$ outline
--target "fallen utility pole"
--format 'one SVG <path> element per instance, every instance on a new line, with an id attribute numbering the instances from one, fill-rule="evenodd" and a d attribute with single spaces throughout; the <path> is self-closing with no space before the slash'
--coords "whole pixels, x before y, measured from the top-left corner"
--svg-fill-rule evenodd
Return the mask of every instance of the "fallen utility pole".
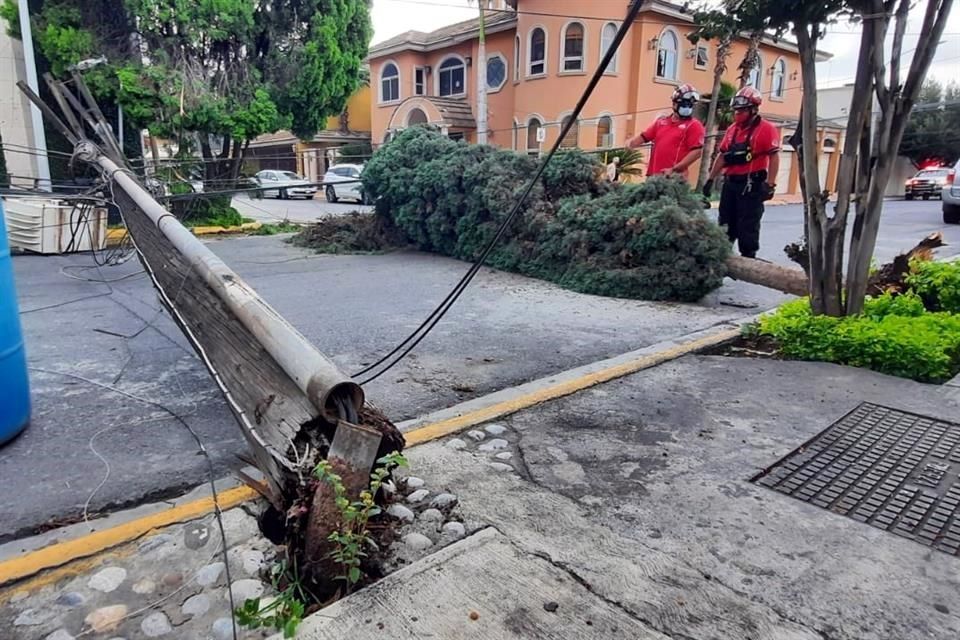
<path id="1" fill-rule="evenodd" d="M 46 78 L 66 123 L 28 87 L 20 87 L 44 114 L 74 145 L 74 158 L 98 168 L 105 182 L 103 191 L 118 206 L 138 256 L 164 306 L 192 346 L 222 392 L 251 449 L 253 462 L 266 477 L 266 486 L 250 481 L 268 497 L 283 530 L 272 537 L 288 544 L 288 553 L 302 556 L 304 548 L 322 556 L 333 521 L 316 525 L 296 515 L 312 506 L 337 514 L 331 493 L 320 491 L 312 480 L 314 467 L 333 450 L 336 459 L 329 460 L 340 472 L 368 478 L 377 458 L 403 448 L 403 438 L 390 422 L 365 407 L 363 389 L 340 370 L 155 199 L 127 167 L 119 145 L 78 72 L 72 74 L 77 96 L 61 82 Z M 88 129 L 103 142 L 103 150 L 87 136 Z M 300 565 L 309 574 L 312 567 Z M 369 422 L 372 428 L 358 425 Z"/>

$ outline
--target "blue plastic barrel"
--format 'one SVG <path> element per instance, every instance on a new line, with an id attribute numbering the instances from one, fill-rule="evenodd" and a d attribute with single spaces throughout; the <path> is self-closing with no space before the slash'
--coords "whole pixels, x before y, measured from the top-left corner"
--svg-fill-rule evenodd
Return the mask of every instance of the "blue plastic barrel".
<path id="1" fill-rule="evenodd" d="M 26 361 L 20 324 L 18 303 L 14 284 L 13 269 L 6 229 L 3 203 L 0 199 L 0 444 L 6 443 L 17 435 L 27 426 L 30 416 L 30 397 Z"/>

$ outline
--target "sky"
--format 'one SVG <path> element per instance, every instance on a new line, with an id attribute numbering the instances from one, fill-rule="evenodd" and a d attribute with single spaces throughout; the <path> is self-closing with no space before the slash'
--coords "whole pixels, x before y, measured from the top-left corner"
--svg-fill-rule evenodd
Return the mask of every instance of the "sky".
<path id="1" fill-rule="evenodd" d="M 374 0 L 373 11 L 374 34 L 373 42 L 377 43 L 409 30 L 429 31 L 456 22 L 472 18 L 477 15 L 476 5 L 464 0 Z M 859 27 L 849 24 L 837 24 L 829 27 L 829 32 L 820 48 L 833 54 L 833 59 L 820 64 L 818 70 L 818 85 L 824 87 L 842 85 L 853 81 L 859 45 Z M 929 74 L 943 81 L 954 79 L 960 80 L 960 4 L 952 10 L 945 32 Z M 920 0 L 917 7 L 912 10 L 904 45 L 904 53 L 909 52 L 915 46 L 927 1 Z M 611 15 L 623 10 L 625 3 L 621 0 L 583 0 L 587 2 L 611 3 Z M 903 59 L 905 65 L 913 56 L 908 53 Z"/>

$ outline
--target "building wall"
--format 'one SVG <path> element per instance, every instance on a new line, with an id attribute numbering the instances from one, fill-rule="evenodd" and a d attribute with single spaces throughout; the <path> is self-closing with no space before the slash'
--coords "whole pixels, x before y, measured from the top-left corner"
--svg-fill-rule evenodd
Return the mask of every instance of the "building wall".
<path id="1" fill-rule="evenodd" d="M 346 108 L 349 114 L 349 126 L 352 131 L 365 132 L 371 131 L 372 124 L 371 119 L 371 105 L 372 87 L 361 87 L 350 97 L 347 103 Z M 340 126 L 340 116 L 333 116 L 328 119 L 326 126 L 326 130 L 338 130 Z"/>
<path id="2" fill-rule="evenodd" d="M 508 62 L 508 83 L 498 92 L 488 94 L 490 143 L 501 147 L 527 151 L 527 124 L 535 117 L 546 126 L 546 140 L 537 147 L 544 151 L 554 143 L 560 132 L 562 119 L 571 112 L 601 59 L 602 32 L 607 23 L 620 24 L 612 17 L 626 13 L 627 0 L 588 3 L 581 0 L 522 0 L 515 30 L 488 35 L 488 54 L 501 53 Z M 622 146 L 660 116 L 671 113 L 670 97 L 678 84 L 691 83 L 704 95 L 712 90 L 717 42 L 701 42 L 709 54 L 705 65 L 697 65 L 697 46 L 686 39 L 693 28 L 680 17 L 643 12 L 620 46 L 615 67 L 602 78 L 581 115 L 577 145 L 584 149 L 598 149 L 598 121 L 603 115 L 613 118 L 613 147 Z M 374 144 L 381 143 L 398 104 L 413 95 L 413 67 L 430 65 L 435 71 L 428 79 L 428 95 L 436 95 L 436 68 L 451 53 L 477 60 L 477 39 L 427 53 L 409 51 L 371 59 L 371 76 L 373 85 L 372 134 Z M 785 123 L 780 125 L 783 138 L 792 134 L 802 99 L 799 56 L 794 52 L 761 42 L 759 88 L 764 95 L 763 113 Z M 585 34 L 583 72 L 562 72 L 563 32 L 575 20 L 582 24 Z M 676 36 L 678 45 L 676 78 L 657 78 L 658 42 L 668 30 Z M 379 102 L 380 72 L 388 59 L 400 67 L 401 83 L 400 100 L 389 105 Z M 546 74 L 531 77 L 528 64 L 531 31 L 539 26 L 547 32 Z M 732 44 L 724 80 L 739 87 L 738 67 L 749 45 L 745 40 Z M 796 170 L 785 156 L 783 175 L 787 181 L 778 183 L 780 192 L 797 192 Z M 785 65 L 783 95 L 773 96 L 774 66 L 781 58 Z M 475 110 L 476 69 L 468 66 L 466 102 Z M 519 35 L 520 79 L 514 82 L 515 37 Z M 834 174 L 839 152 L 825 164 L 825 178 Z M 467 140 L 475 141 L 474 132 L 467 132 Z M 691 166 L 691 175 L 696 175 L 698 165 Z M 580 16 L 577 20 L 563 15 Z"/>
<path id="3" fill-rule="evenodd" d="M 21 42 L 8 36 L 4 28 L 0 28 L 0 131 L 3 137 L 5 158 L 12 184 L 30 187 L 34 186 L 31 180 L 15 177 L 20 176 L 32 177 L 37 175 L 36 157 L 24 152 L 23 147 L 34 147 L 33 129 L 29 102 L 16 85 L 17 80 L 26 79 L 22 46 Z"/>

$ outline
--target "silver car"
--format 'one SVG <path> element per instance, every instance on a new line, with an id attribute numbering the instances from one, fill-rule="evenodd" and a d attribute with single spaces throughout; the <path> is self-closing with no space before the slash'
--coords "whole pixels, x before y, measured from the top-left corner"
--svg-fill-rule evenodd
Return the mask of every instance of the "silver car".
<path id="1" fill-rule="evenodd" d="M 255 178 L 259 186 L 263 188 L 262 197 L 276 197 L 280 199 L 290 199 L 300 197 L 312 199 L 319 187 L 293 172 L 278 170 L 264 170 L 257 173 Z"/>
<path id="2" fill-rule="evenodd" d="M 943 220 L 945 224 L 960 224 L 960 184 L 956 181 L 957 174 L 960 170 L 960 160 L 950 171 L 947 176 L 946 181 L 941 193 Z"/>
<path id="3" fill-rule="evenodd" d="M 326 184 L 325 189 L 326 198 L 328 202 L 335 203 L 342 199 L 349 199 L 365 204 L 369 204 L 363 193 L 360 177 L 363 169 L 363 165 L 351 164 L 338 164 L 330 168 L 326 173 L 323 180 Z"/>

